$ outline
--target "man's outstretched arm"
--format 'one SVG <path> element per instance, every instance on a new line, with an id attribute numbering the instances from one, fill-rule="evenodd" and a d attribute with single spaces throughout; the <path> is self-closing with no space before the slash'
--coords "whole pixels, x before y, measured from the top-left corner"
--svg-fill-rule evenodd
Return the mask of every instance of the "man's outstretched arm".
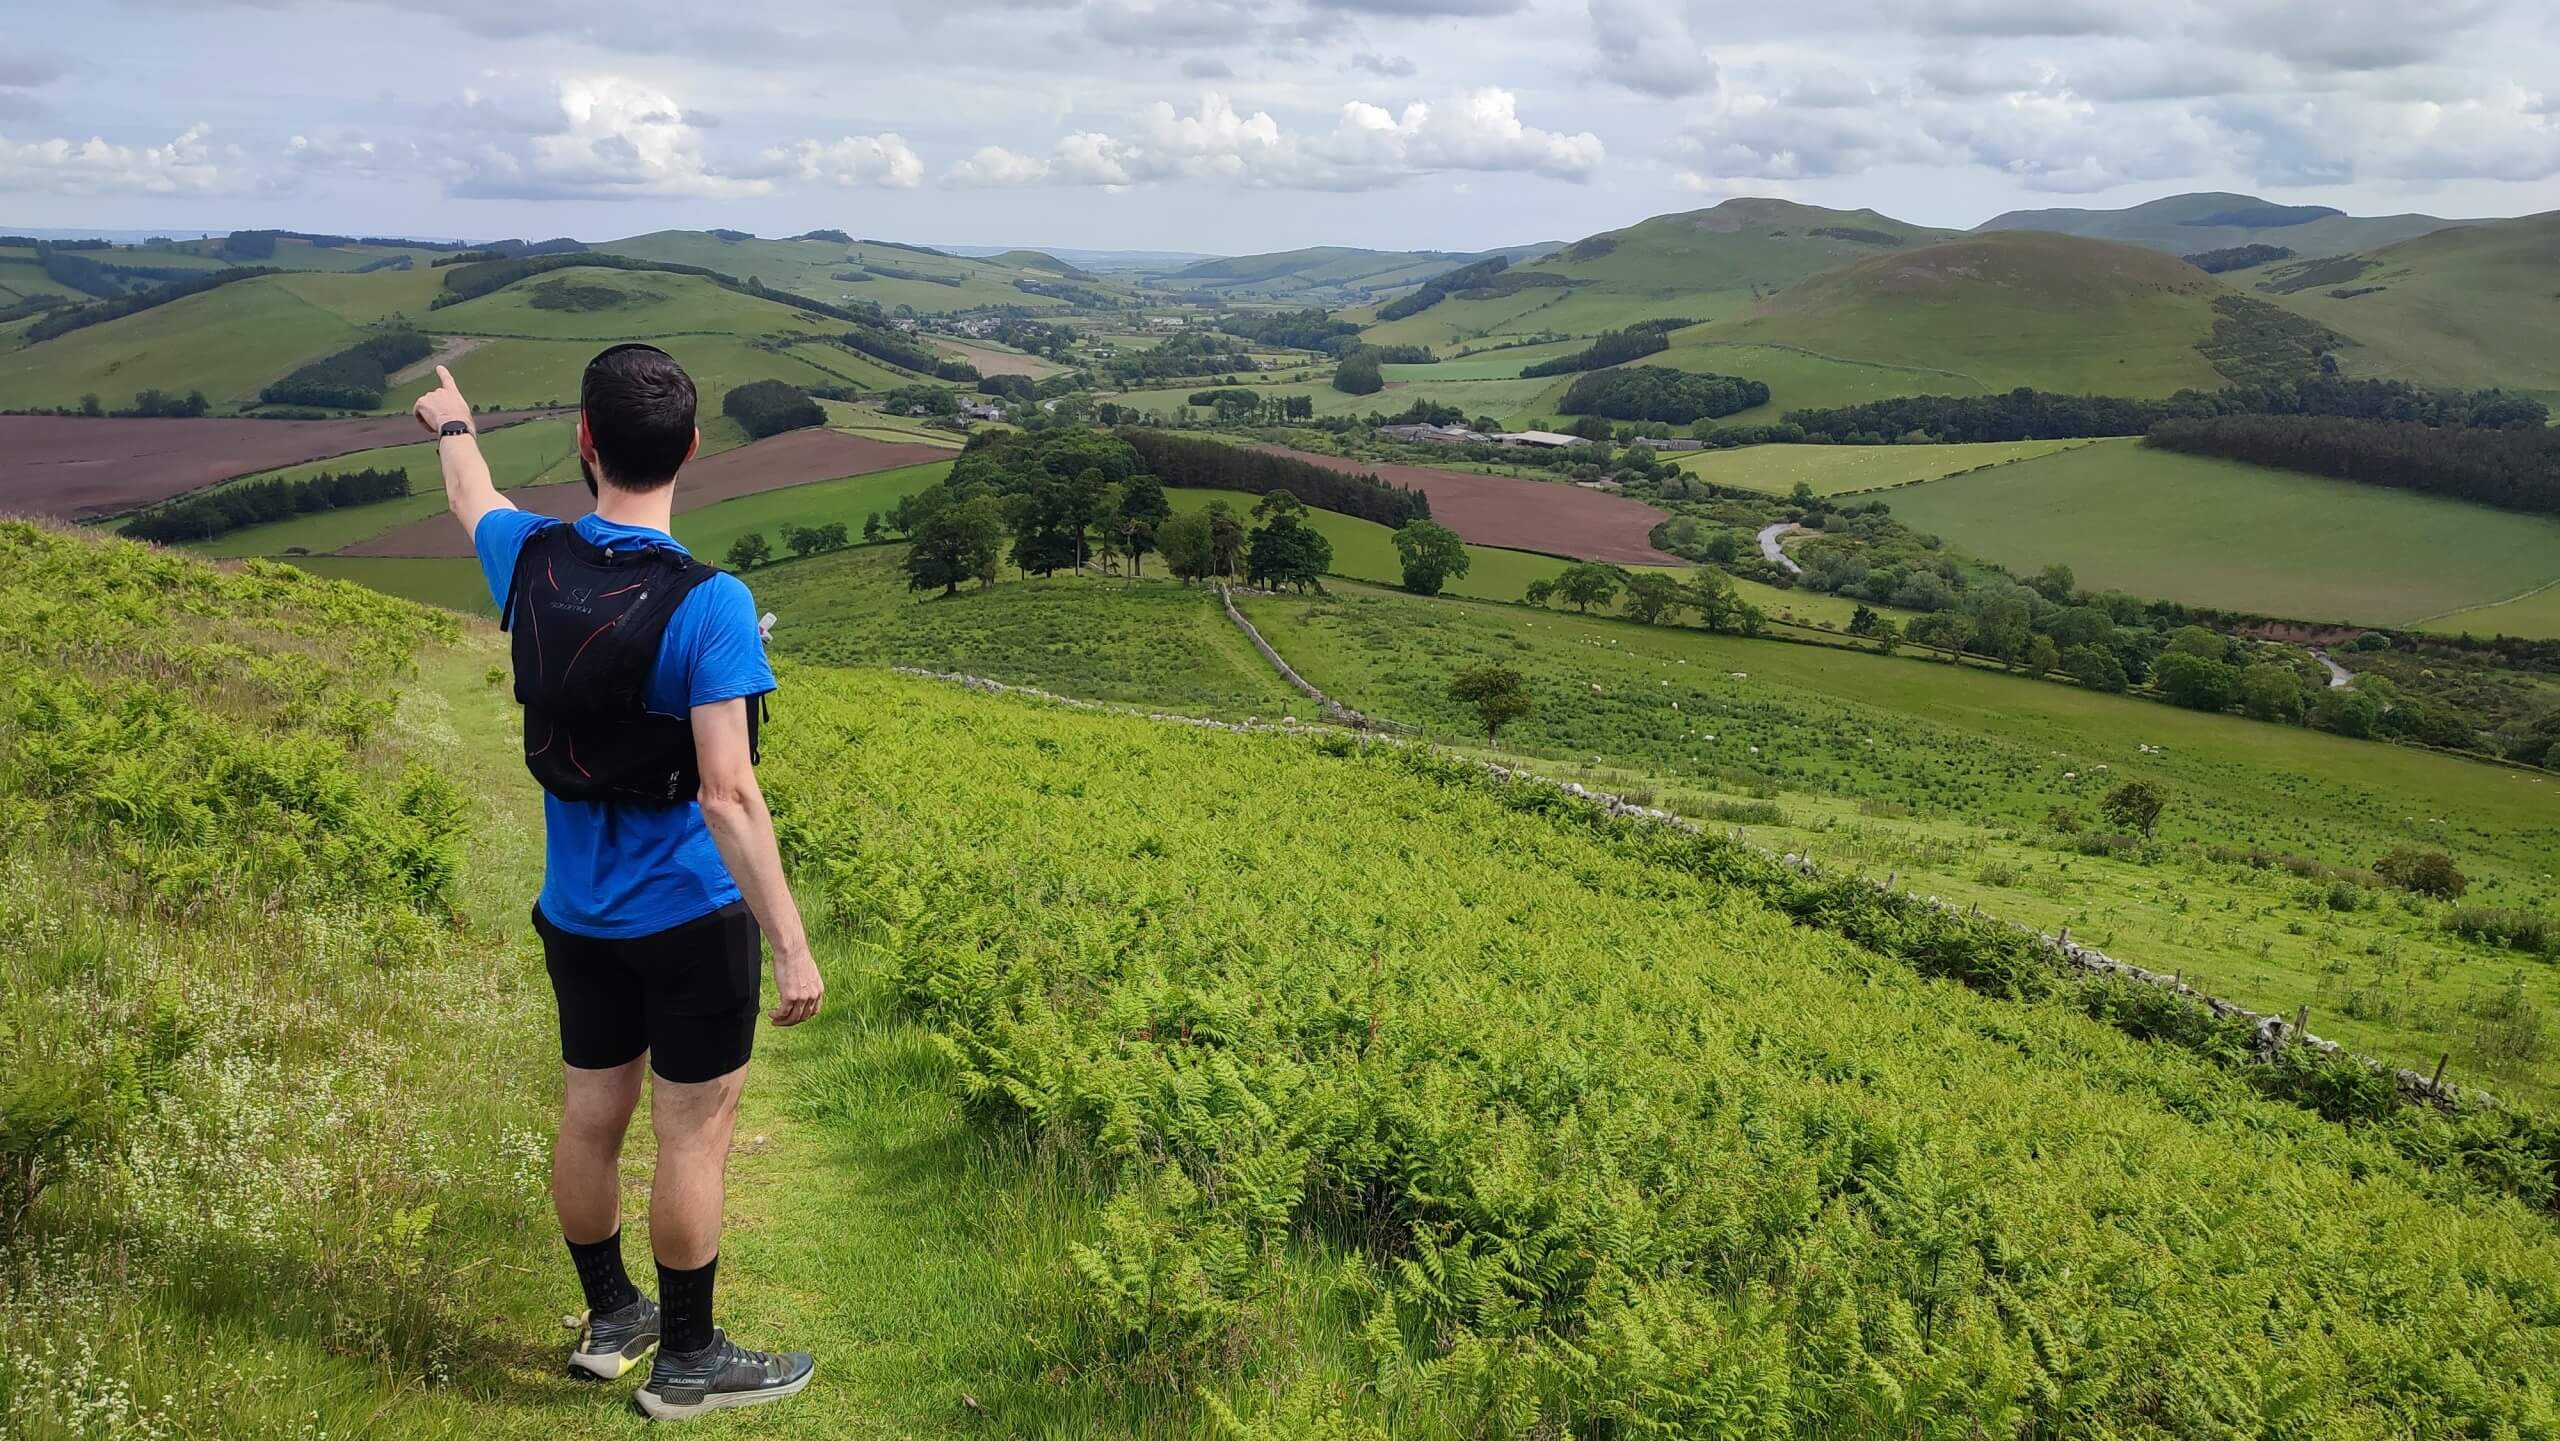
<path id="1" fill-rule="evenodd" d="M 698 804 L 718 850 L 770 944 L 778 1001 L 769 1018 L 778 1026 L 792 1026 L 818 1013 L 824 988 L 783 872 L 773 825 L 752 766 L 744 698 L 693 707 L 690 713 L 700 777 Z"/>
<path id="2" fill-rule="evenodd" d="M 439 387 L 420 396 L 412 412 L 430 433 L 438 433 L 451 420 L 473 425 L 471 432 L 439 437 L 437 442 L 441 472 L 450 510 L 462 527 L 467 541 L 475 539 L 480 520 L 492 510 L 516 508 L 494 486 L 487 463 L 479 450 L 474 415 L 445 366 L 436 367 Z"/>

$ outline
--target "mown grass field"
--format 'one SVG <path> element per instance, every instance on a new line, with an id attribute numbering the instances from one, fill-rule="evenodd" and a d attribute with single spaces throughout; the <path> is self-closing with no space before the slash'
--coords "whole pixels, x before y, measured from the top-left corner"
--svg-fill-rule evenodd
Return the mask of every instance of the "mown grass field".
<path id="1" fill-rule="evenodd" d="M 2208 846 L 2306 854 L 2359 870 L 2398 844 L 2447 848 L 2473 880 L 2472 903 L 2550 912 L 2560 907 L 2548 857 L 2560 839 L 2560 782 L 2524 772 L 1915 659 L 1707 635 L 1698 631 L 1347 589 L 1331 599 L 1254 598 L 1244 610 L 1292 666 L 1344 703 L 1466 745 L 1473 723 L 1442 690 L 1456 669 L 1491 660 L 1529 675 L 1541 709 L 1503 734 L 1504 747 L 1558 764 L 1617 770 L 1657 793 L 1778 798 L 1790 817 L 1823 825 L 1815 850 L 1991 905 L 1998 915 L 2076 934 L 2142 964 L 2206 976 L 2233 998 L 2266 1008 L 2318 1007 L 2314 1028 L 2414 1065 L 2453 1050 L 2481 1084 L 2560 1096 L 2560 1051 L 2499 1058 L 2498 1041 L 2465 1006 L 2518 973 L 2533 1007 L 2560 1007 L 2560 980 L 2546 963 L 2457 941 L 2440 931 L 2441 906 L 2404 911 L 2385 893 L 2360 893 L 2357 911 L 2306 910 L 2294 876 L 2203 862 Z M 2057 853 L 2047 829 L 2057 807 L 2098 831 L 2097 801 L 2124 778 L 2152 779 L 2172 796 L 2160 834 L 2175 862 L 2149 865 Z M 2361 1018 L 2335 1009 L 2358 986 Z"/>
<path id="2" fill-rule="evenodd" d="M 825 1015 L 761 1040 L 733 1161 L 721 1318 L 742 1340 L 817 1350 L 812 1391 L 741 1424 L 761 1435 L 1441 1438 L 1598 1434 L 1640 1421 L 1682 1433 L 2231 1435 L 2275 1397 L 2313 1435 L 2525 1433 L 2560 1350 L 2560 1240 L 2491 1176 L 2450 1163 L 2452 1127 L 2411 1111 L 2347 1127 L 2261 1091 L 2256 1075 L 2088 1017 L 2104 988 L 2015 1001 L 1933 979 L 1786 911 L 1742 858 L 1589 822 L 1540 791 L 1302 737 L 1238 737 L 791 664 L 765 767 L 830 989 Z M 539 822 L 493 635 L 274 567 L 223 578 L 173 555 L 31 546 L 12 530 L 0 672 L 24 700 L 0 724 L 18 822 L 0 831 L 0 1049 L 14 1117 L 87 1101 L 94 1117 L 0 1249 L 0 1404 L 25 1436 L 640 1436 L 620 1392 L 559 1377 L 575 1291 L 542 1192 L 555 1037 L 522 906 L 539 879 Z M 192 832 L 157 830 L 130 808 L 174 795 L 203 809 Z M 212 666 L 232 685 L 172 695 L 164 677 Z M 646 1255 L 635 1185 L 625 1247 Z M 644 1119 L 625 1174 L 650 1158 Z"/>
<path id="3" fill-rule="evenodd" d="M 1760 445 L 1730 450 L 1692 452 L 1672 459 L 1679 469 L 1702 480 L 1784 497 L 1798 484 L 1807 484 L 1820 497 L 1941 478 L 2055 453 L 2087 443 L 2078 441 L 2025 441 L 2008 443 L 1874 446 Z"/>
<path id="4" fill-rule="evenodd" d="M 777 654 L 829 665 L 906 665 L 969 673 L 1103 701 L 1166 706 L 1229 718 L 1313 715 L 1312 704 L 1283 683 L 1219 609 L 1214 592 L 1157 578 L 1130 582 L 1086 575 L 1023 580 L 1009 575 L 988 591 L 967 587 L 954 597 L 910 592 L 900 563 L 905 547 L 884 545 L 782 563 L 748 576 L 759 606 L 778 615 L 773 642 Z"/>
<path id="5" fill-rule="evenodd" d="M 1976 474 L 1895 491 L 1888 499 L 1896 519 L 2024 574 L 2054 561 L 2070 564 L 2083 585 L 2278 616 L 2369 624 L 2398 624 L 2515 596 L 2560 576 L 2560 522 L 2402 491 L 2147 449 L 2135 440 L 2110 440 Z"/>
<path id="6" fill-rule="evenodd" d="M 674 516 L 673 533 L 689 550 L 719 565 L 733 542 L 751 532 L 763 532 L 778 555 L 788 555 L 782 535 L 786 524 L 812 529 L 835 521 L 846 525 L 849 533 L 859 538 L 867 515 L 890 510 L 900 500 L 947 477 L 952 462 L 939 461 L 806 484 L 733 499 Z"/>
<path id="7" fill-rule="evenodd" d="M 2507 635 L 2542 639 L 2560 638 L 2560 585 L 2546 585 L 2531 593 L 2511 600 L 2449 612 L 2420 622 L 2417 628 L 2451 634 L 2467 633 L 2482 636 Z"/>

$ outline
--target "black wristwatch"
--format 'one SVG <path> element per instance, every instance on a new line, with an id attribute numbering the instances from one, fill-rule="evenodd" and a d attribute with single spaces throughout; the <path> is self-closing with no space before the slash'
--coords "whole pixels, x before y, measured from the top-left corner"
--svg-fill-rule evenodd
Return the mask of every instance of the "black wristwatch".
<path id="1" fill-rule="evenodd" d="M 439 438 L 461 435 L 471 435 L 475 433 L 472 423 L 464 420 L 449 420 L 443 424 L 439 432 Z"/>

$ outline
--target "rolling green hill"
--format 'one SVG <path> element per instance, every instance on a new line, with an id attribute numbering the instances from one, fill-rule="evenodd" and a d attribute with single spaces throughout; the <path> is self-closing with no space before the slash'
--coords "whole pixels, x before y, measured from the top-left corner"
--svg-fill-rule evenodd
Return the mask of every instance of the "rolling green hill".
<path id="1" fill-rule="evenodd" d="M 479 297 L 433 311 L 426 321 L 438 332 L 537 339 L 576 339 L 603 342 L 707 334 L 758 336 L 784 334 L 825 335 L 846 329 L 842 322 L 725 288 L 701 276 L 580 266 L 547 272 Z"/>
<path id="2" fill-rule="evenodd" d="M 2215 331 L 2216 298 L 2230 294 L 2219 282 L 2175 258 L 2139 247 L 2035 232 L 2003 232 L 1884 253 L 1817 275 L 1770 297 L 1744 316 L 1707 328 L 1706 342 L 1784 346 L 1834 360 L 1929 369 L 1989 392 L 2024 386 L 2056 391 L 2156 397 L 2185 387 L 2216 388 L 2225 379 L 2198 348 Z M 1936 390 L 1934 378 L 1917 378 L 1913 384 Z"/>
<path id="3" fill-rule="evenodd" d="M 2119 209 L 2058 208 L 2007 212 L 1977 227 L 1977 232 L 2028 230 L 2055 232 L 2140 245 L 2178 255 L 2257 244 L 2286 247 L 2302 258 L 2332 256 L 2376 248 L 2463 222 L 2416 214 L 2375 217 L 2353 217 L 2329 207 L 2280 205 L 2243 194 L 2211 192 L 2178 195 Z"/>
<path id="4" fill-rule="evenodd" d="M 2274 266 L 2228 277 L 2255 286 L 2256 293 L 2338 330 L 2359 343 L 2336 352 L 2346 374 L 2405 379 L 2430 385 L 2521 390 L 2560 405 L 2560 211 L 2515 219 L 2454 226 L 2376 250 L 2312 267 Z"/>
<path id="5" fill-rule="evenodd" d="M 839 305 L 871 304 L 890 312 L 904 306 L 919 312 L 938 313 L 1002 305 L 1044 310 L 1065 308 L 1067 301 L 1023 287 L 1047 283 L 1026 274 L 1021 266 L 872 241 L 737 239 L 709 231 L 659 231 L 598 245 L 600 251 L 642 259 L 700 266 L 744 280 L 753 278 L 775 288 Z"/>
<path id="6" fill-rule="evenodd" d="M 1553 250 L 1552 243 L 1478 252 L 1382 251 L 1332 245 L 1202 261 L 1152 278 L 1152 288 L 1197 292 L 1214 298 L 1333 306 L 1363 304 L 1374 298 L 1405 290 L 1434 276 L 1498 254 L 1516 263 Z"/>
<path id="7" fill-rule="evenodd" d="M 1376 342 L 1440 345 L 1487 335 L 1525 335 L 1548 331 L 1580 335 L 1665 316 L 1721 321 L 1746 312 L 1756 301 L 1832 267 L 1944 238 L 1953 232 L 1909 225 L 1869 210 L 1839 211 L 1769 199 L 1736 199 L 1706 210 L 1654 217 L 1631 227 L 1585 238 L 1531 261 L 1518 262 L 1483 291 L 1457 294 L 1415 315 L 1370 326 L 1364 335 Z"/>

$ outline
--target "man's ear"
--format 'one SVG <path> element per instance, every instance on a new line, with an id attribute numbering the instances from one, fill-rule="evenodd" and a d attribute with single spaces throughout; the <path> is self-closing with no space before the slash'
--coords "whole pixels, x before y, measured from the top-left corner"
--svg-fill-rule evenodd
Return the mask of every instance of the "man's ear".
<path id="1" fill-rule="evenodd" d="M 683 459 L 683 463 L 690 463 L 696 456 L 699 451 L 701 436 L 698 426 L 694 429 L 692 441 Z"/>
<path id="2" fill-rule="evenodd" d="M 581 458 L 591 465 L 596 462 L 597 454 L 595 446 L 585 413 L 581 411 L 577 423 L 576 440 L 578 452 Z"/>

